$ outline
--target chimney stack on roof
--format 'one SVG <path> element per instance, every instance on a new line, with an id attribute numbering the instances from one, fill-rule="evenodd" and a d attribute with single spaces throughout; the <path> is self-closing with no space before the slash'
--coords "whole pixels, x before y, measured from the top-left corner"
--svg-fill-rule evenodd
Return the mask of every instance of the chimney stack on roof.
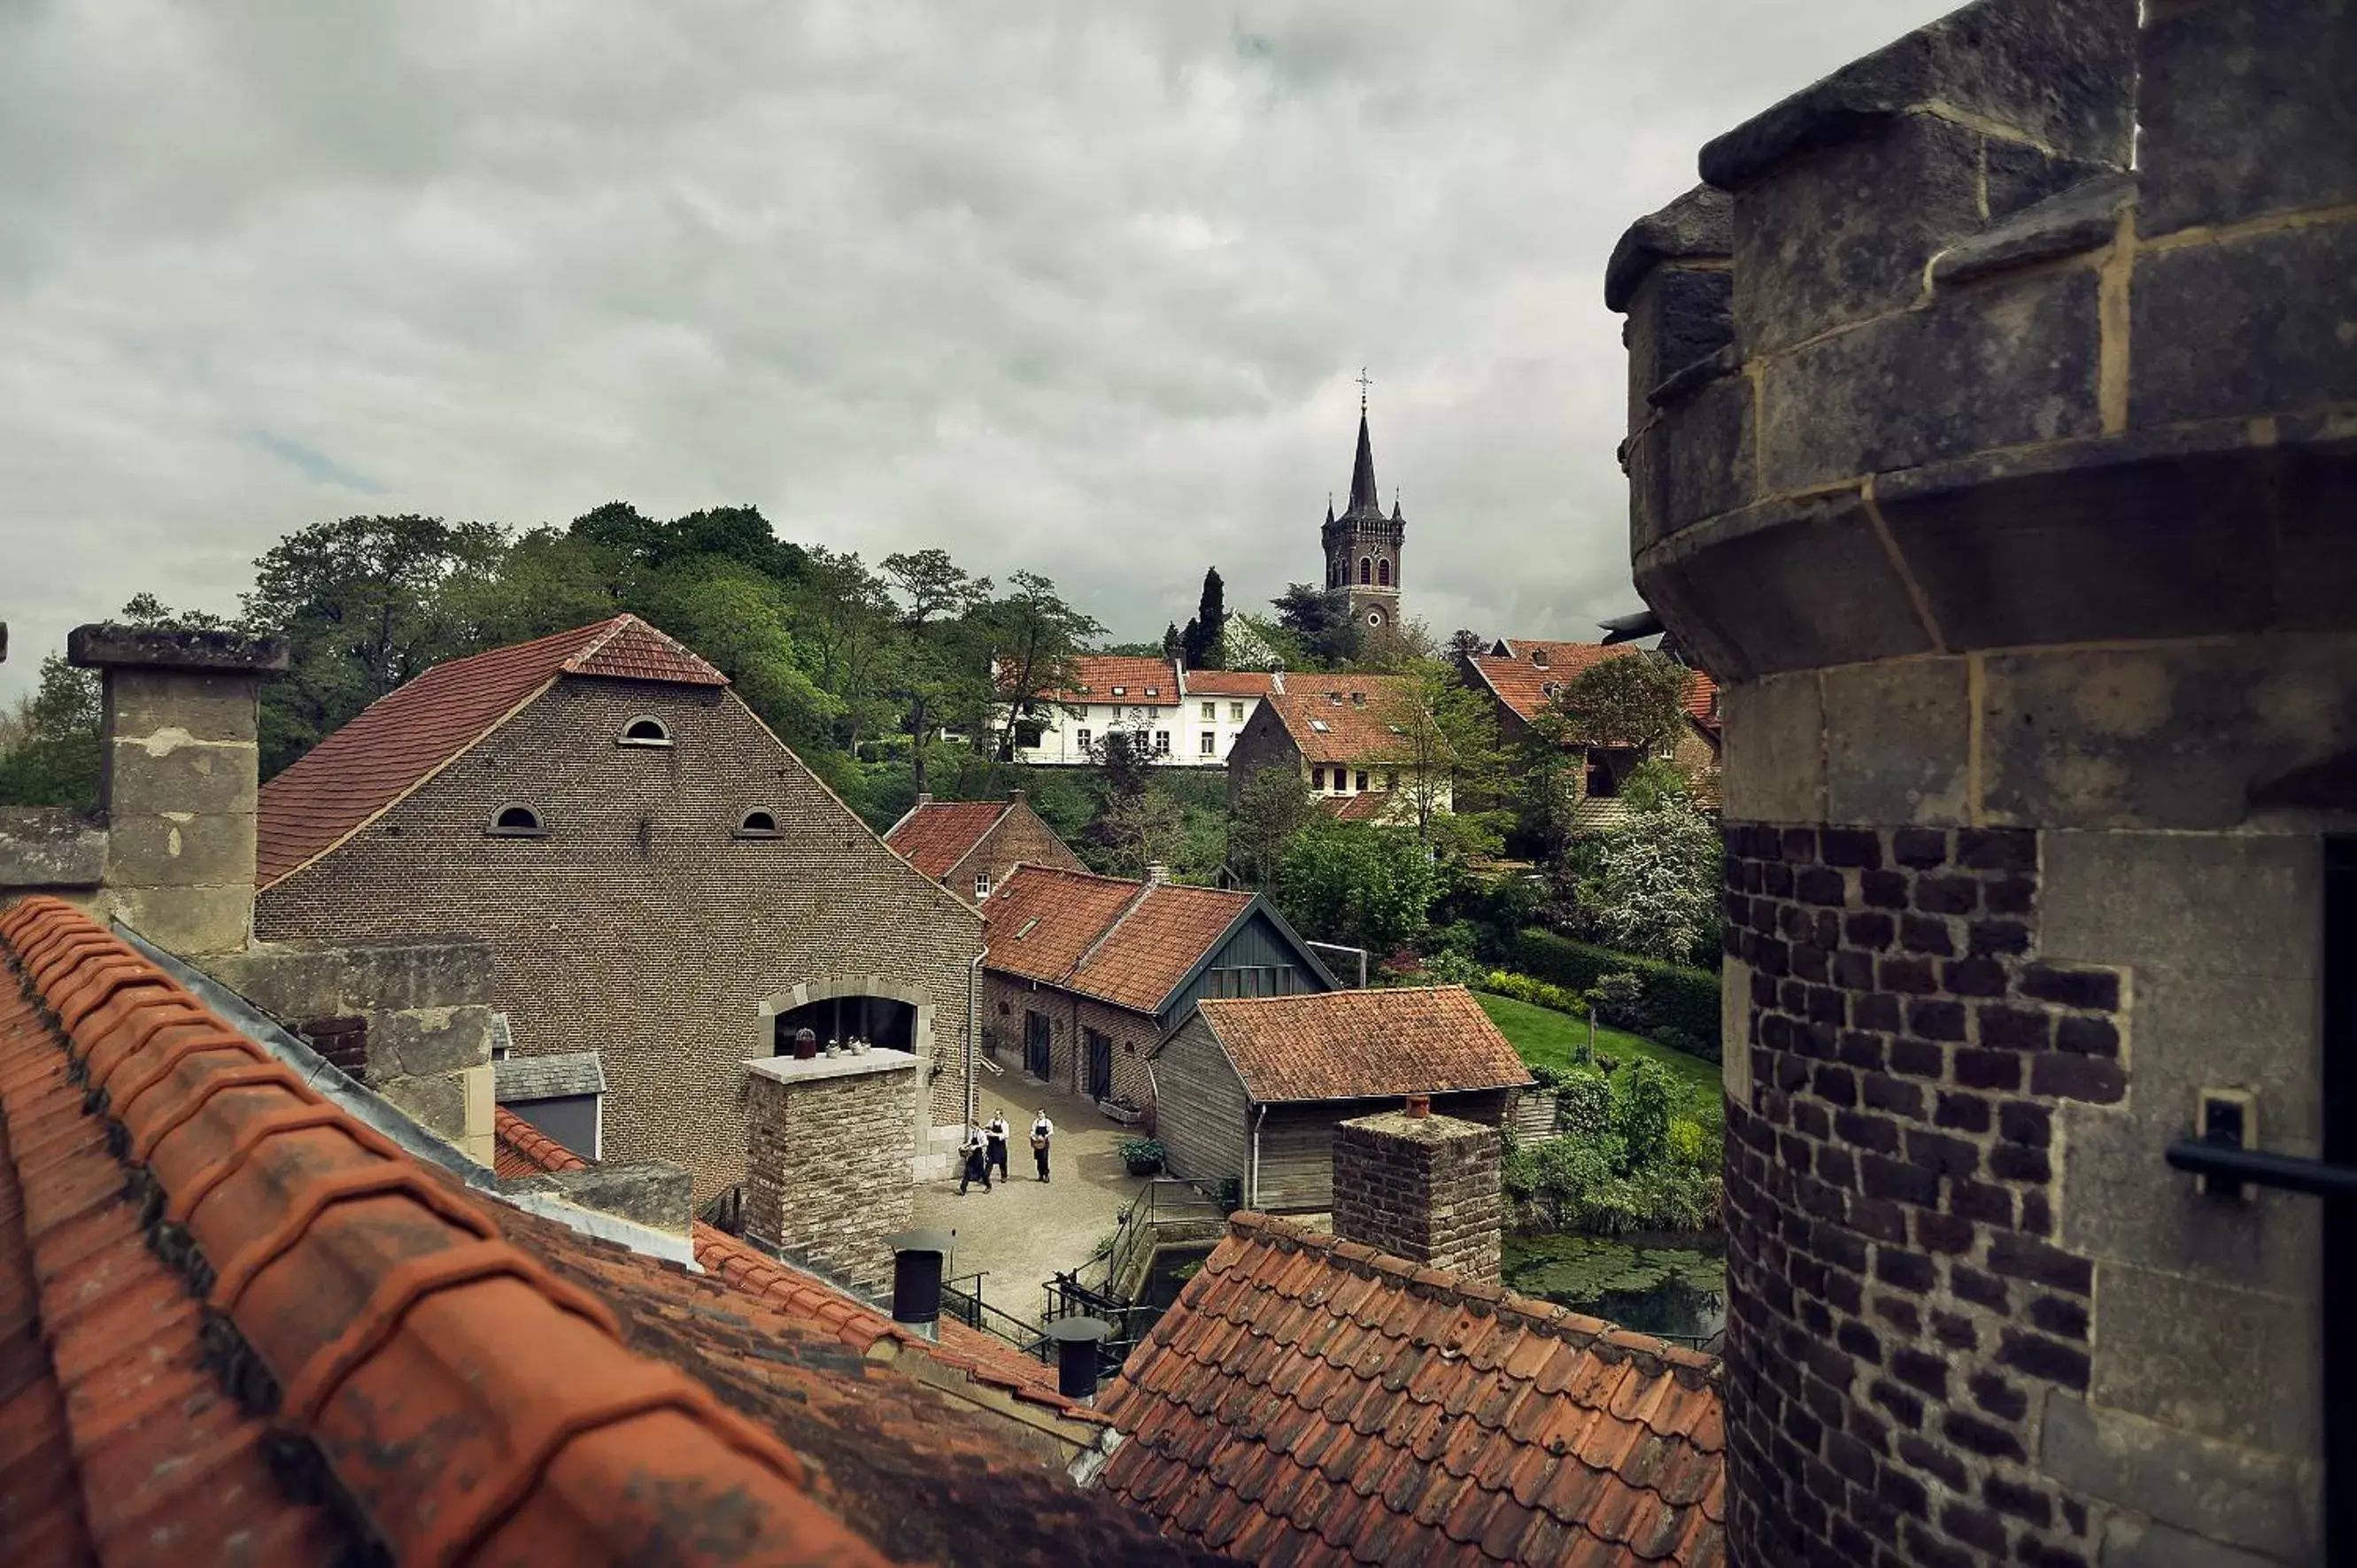
<path id="1" fill-rule="evenodd" d="M 114 913 L 147 939 L 178 953 L 210 954 L 242 950 L 251 936 L 255 887 L 259 683 L 286 670 L 290 653 L 284 639 L 251 637 L 229 630 L 97 624 L 77 627 L 68 635 L 69 663 L 102 671 L 100 807 L 110 830 L 107 883 Z"/>
<path id="2" fill-rule="evenodd" d="M 1408 1095 L 1404 1110 L 1344 1122 L 1338 1126 L 1332 1147 L 1332 1223 L 1334 1234 L 1403 1259 L 1453 1272 L 1472 1282 L 1496 1284 L 1501 1276 L 1503 1213 L 1501 1137 L 1497 1128 L 1431 1112 L 1429 1095 Z"/>
<path id="3" fill-rule="evenodd" d="M 893 1320 L 931 1339 L 937 1339 L 945 1256 L 954 1241 L 951 1233 L 921 1229 L 900 1232 L 886 1239 L 895 1256 L 890 1311 Z"/>
<path id="4" fill-rule="evenodd" d="M 1096 1391 L 1101 1369 L 1100 1346 L 1111 1336 L 1111 1324 L 1092 1316 L 1067 1316 L 1049 1323 L 1045 1334 L 1058 1344 L 1059 1391 L 1066 1398 L 1083 1403 L 1091 1402 Z"/>
<path id="5" fill-rule="evenodd" d="M 1163 863 L 1154 863 L 1147 865 L 1146 879 L 1149 885 L 1162 885 L 1168 883 L 1170 875 L 1169 867 Z"/>

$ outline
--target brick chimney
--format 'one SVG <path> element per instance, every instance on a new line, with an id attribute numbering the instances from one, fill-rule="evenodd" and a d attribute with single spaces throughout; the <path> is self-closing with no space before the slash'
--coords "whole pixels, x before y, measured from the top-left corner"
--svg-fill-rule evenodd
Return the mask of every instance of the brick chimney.
<path id="1" fill-rule="evenodd" d="M 247 945 L 253 922 L 259 683 L 286 670 L 289 653 L 284 639 L 254 638 L 231 631 L 99 625 L 77 627 L 68 636 L 68 661 L 103 672 L 100 809 L 109 827 L 107 888 L 113 914 L 154 943 L 181 954 L 239 951 Z"/>
<path id="2" fill-rule="evenodd" d="M 1405 1109 L 1344 1122 L 1337 1127 L 1332 1150 L 1332 1224 L 1335 1234 L 1393 1255 L 1458 1273 L 1469 1281 L 1494 1284 L 1500 1280 L 1502 1208 L 1501 1138 L 1496 1128 L 1430 1112 L 1428 1096 L 1414 1096 Z"/>

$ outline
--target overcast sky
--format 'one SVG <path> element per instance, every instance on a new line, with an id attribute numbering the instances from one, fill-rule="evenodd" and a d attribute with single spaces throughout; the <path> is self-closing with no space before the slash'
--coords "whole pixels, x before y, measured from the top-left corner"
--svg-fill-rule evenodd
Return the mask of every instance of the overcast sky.
<path id="1" fill-rule="evenodd" d="M 149 588 L 171 603 L 232 611 L 253 557 L 293 527 L 356 511 L 414 511 L 532 526 L 620 497 L 658 516 L 724 502 L 758 504 L 786 537 L 866 553 L 941 544 L 977 572 L 1042 571 L 1125 639 L 1187 618 L 1204 565 L 1219 565 L 1235 607 L 1321 575 L 1316 536 L 1329 490 L 1347 490 L 1361 365 L 1369 367 L 1378 480 L 1405 501 L 1406 607 L 1439 631 L 1590 636 L 1595 618 L 1631 607 L 1620 471 L 1623 360 L 1599 274 L 1618 232 L 1691 184 L 1700 142 L 1949 6 L 1922 0 L 1518 0 L 1514 4 L 989 3 L 422 0 L 390 3 L 0 3 L 0 618 L 13 624 L 0 694 L 16 693 L 65 629 Z"/>

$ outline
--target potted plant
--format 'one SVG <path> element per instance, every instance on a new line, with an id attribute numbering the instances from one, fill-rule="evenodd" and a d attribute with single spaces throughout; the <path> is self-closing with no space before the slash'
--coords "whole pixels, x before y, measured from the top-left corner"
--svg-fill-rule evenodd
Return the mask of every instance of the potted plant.
<path id="1" fill-rule="evenodd" d="M 1134 1176 L 1150 1176 L 1162 1167 L 1165 1151 L 1162 1144 L 1157 1140 L 1146 1138 L 1125 1140 L 1116 1150 L 1129 1173 Z"/>

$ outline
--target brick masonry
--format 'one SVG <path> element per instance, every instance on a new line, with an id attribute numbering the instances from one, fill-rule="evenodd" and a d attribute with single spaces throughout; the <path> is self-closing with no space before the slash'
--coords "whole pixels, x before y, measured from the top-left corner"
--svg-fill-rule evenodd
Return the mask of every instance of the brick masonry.
<path id="1" fill-rule="evenodd" d="M 1454 1273 L 1477 1283 L 1497 1284 L 1501 1274 L 1501 1142 L 1496 1128 L 1444 1115 L 1417 1117 L 1394 1111 L 1338 1123 L 1332 1147 L 1332 1226 L 1336 1234 L 1405 1259 Z"/>
<path id="2" fill-rule="evenodd" d="M 1095 1029 L 1113 1042 L 1113 1092 L 1138 1106 L 1150 1106 L 1154 1101 L 1146 1061 L 1161 1036 L 1154 1017 L 1059 990 L 985 971 L 983 984 L 983 1026 L 993 1060 L 1013 1074 L 1023 1072 L 1026 1011 L 1042 1012 L 1049 1020 L 1051 1069 L 1049 1082 L 1079 1095 L 1087 1092 L 1085 1030 Z"/>
<path id="3" fill-rule="evenodd" d="M 893 1259 L 884 1239 L 913 1224 L 914 1191 L 908 1179 L 916 1147 L 914 1110 L 920 1068 L 907 1066 L 880 1071 L 787 1083 L 756 1072 L 748 1079 L 748 1156 L 744 1220 L 748 1238 L 788 1255 L 813 1262 L 863 1286 L 889 1282 Z"/>
<path id="4" fill-rule="evenodd" d="M 2095 1560 L 2086 1509 L 2039 1472 L 2037 1421 L 2048 1394 L 2088 1391 L 2093 1262 L 2056 1242 L 2057 1110 L 2069 1101 L 2109 1106 L 2125 1095 L 2131 996 L 2123 971 L 2041 961 L 2038 950 L 2039 839 L 2029 831 L 1729 825 L 1726 908 L 1731 1015 L 1748 1038 L 1748 1075 L 1730 1071 L 1726 1158 L 1729 1287 L 1731 1523 L 1762 1564 L 1824 1561 L 1954 1568 L 2003 1562 L 2066 1568 Z"/>
<path id="5" fill-rule="evenodd" d="M 331 854 L 263 890 L 256 917 L 264 937 L 361 939 L 456 932 L 481 940 L 495 956 L 491 1004 L 508 1013 L 520 1053 L 600 1049 L 607 1075 L 606 1153 L 614 1161 L 668 1159 L 693 1171 L 699 1203 L 744 1178 L 747 1061 L 772 1052 L 761 1004 L 802 986 L 873 974 L 931 1002 L 931 1112 L 945 1124 L 961 1118 L 969 965 L 982 948 L 981 918 L 894 854 L 727 692 L 608 680 L 565 679 Z M 483 831 L 496 810 L 519 801 L 535 808 L 549 831 L 545 839 L 490 837 Z M 673 738 L 670 747 L 619 746 L 615 740 L 638 714 L 658 716 Z M 773 840 L 734 837 L 745 812 L 770 810 L 782 832 Z"/>
<path id="6" fill-rule="evenodd" d="M 1024 792 L 1016 791 L 1013 807 L 942 879 L 942 885 L 963 902 L 976 905 L 974 878 L 987 873 L 994 887 L 1003 884 L 1017 864 L 1029 864 L 1082 872 L 1089 867 L 1030 807 Z"/>

